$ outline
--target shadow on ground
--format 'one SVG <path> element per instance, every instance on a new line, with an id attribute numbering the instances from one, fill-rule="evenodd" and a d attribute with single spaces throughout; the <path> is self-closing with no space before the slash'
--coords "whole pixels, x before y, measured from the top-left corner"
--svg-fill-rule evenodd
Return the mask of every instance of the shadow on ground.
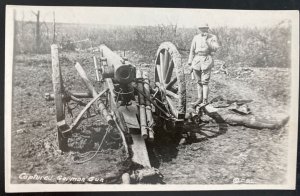
<path id="1" fill-rule="evenodd" d="M 215 121 L 201 121 L 201 123 L 193 121 L 185 123 L 183 126 L 175 128 L 176 129 L 166 131 L 161 127 L 156 127 L 155 133 L 155 138 L 154 142 L 147 142 L 149 156 L 151 164 L 154 168 L 159 168 L 162 162 L 169 162 L 173 160 L 171 159 L 176 159 L 180 147 L 186 145 L 190 145 L 194 143 L 198 143 L 218 136 L 227 132 L 228 128 L 228 125 L 222 117 L 216 113 L 215 116 Z"/>

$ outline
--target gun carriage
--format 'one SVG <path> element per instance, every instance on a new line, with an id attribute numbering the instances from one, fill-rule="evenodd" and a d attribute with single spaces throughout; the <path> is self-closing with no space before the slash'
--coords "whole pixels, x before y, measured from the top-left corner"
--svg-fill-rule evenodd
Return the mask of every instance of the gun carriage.
<path id="1" fill-rule="evenodd" d="M 184 123 L 186 111 L 186 88 L 181 56 L 175 46 L 169 42 L 164 42 L 158 48 L 155 59 L 154 72 L 154 81 L 150 82 L 148 73 L 144 70 L 134 65 L 126 58 L 122 57 L 110 50 L 107 46 L 103 45 L 93 48 L 93 58 L 96 82 L 99 84 L 102 90 L 98 93 L 80 63 L 76 62 L 75 67 L 85 86 L 88 92 L 68 92 L 64 86 L 58 55 L 58 45 L 51 45 L 52 61 L 52 68 L 53 94 L 46 93 L 46 100 L 55 100 L 56 113 L 58 142 L 60 150 L 64 151 L 68 151 L 68 139 L 72 133 L 81 122 L 85 113 L 89 113 L 89 109 L 93 104 L 97 106 L 97 110 L 104 118 L 109 129 L 117 130 L 121 136 L 126 152 L 133 162 L 141 165 L 145 168 L 151 168 L 151 164 L 149 158 L 147 150 L 146 143 L 154 141 L 157 134 L 155 131 L 165 130 L 173 132 Z M 66 123 L 66 104 L 71 101 L 77 102 L 82 105 L 83 109 L 71 123 Z M 124 184 L 129 182 L 129 178 L 127 174 L 123 179 Z M 91 99 L 87 104 L 83 103 L 81 99 Z M 161 129 L 155 129 L 158 123 Z"/>

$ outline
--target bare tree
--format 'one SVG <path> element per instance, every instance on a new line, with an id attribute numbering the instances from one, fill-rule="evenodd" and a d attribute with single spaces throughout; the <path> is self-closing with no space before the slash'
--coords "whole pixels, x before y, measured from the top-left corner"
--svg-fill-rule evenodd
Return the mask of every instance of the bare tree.
<path id="1" fill-rule="evenodd" d="M 21 24 L 21 39 L 23 42 L 24 38 L 24 11 L 22 11 L 22 15 Z"/>
<path id="2" fill-rule="evenodd" d="M 53 38 L 52 42 L 55 43 L 56 43 L 56 27 L 55 16 L 55 12 L 53 12 Z"/>
<path id="3" fill-rule="evenodd" d="M 41 23 L 45 26 L 46 30 L 46 37 L 48 41 L 50 36 L 49 33 L 50 35 L 49 30 L 47 23 L 44 21 Z"/>
<path id="4" fill-rule="evenodd" d="M 38 12 L 36 13 L 32 11 L 32 12 L 36 17 L 36 30 L 35 28 L 36 32 L 35 36 L 36 46 L 36 53 L 39 53 L 40 51 L 40 11 L 36 11 Z"/>

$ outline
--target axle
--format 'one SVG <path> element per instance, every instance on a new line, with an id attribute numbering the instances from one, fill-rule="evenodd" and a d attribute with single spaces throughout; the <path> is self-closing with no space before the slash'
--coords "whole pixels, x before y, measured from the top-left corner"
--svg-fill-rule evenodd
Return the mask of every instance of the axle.
<path id="1" fill-rule="evenodd" d="M 90 93 L 80 92 L 69 92 L 70 96 L 74 96 L 76 98 L 92 98 L 92 95 Z M 46 101 L 53 101 L 54 99 L 54 94 L 52 93 L 45 93 L 45 96 L 44 94 Z M 64 99 L 66 98 L 64 93 L 62 96 L 63 100 Z"/>

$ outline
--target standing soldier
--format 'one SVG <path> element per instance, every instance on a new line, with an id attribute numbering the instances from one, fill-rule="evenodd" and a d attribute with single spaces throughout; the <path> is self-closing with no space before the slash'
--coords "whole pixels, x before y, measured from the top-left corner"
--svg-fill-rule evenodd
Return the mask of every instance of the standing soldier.
<path id="1" fill-rule="evenodd" d="M 208 101 L 208 94 L 209 90 L 208 85 L 210 79 L 211 69 L 213 66 L 213 60 L 212 56 L 217 50 L 220 47 L 216 36 L 212 34 L 208 33 L 209 28 L 208 24 L 203 24 L 198 27 L 199 33 L 193 39 L 189 56 L 188 63 L 189 66 L 192 66 L 192 70 L 195 77 L 196 77 L 197 83 L 198 94 L 198 98 L 196 102 L 191 103 L 192 106 L 195 107 L 200 104 L 206 104 Z"/>

